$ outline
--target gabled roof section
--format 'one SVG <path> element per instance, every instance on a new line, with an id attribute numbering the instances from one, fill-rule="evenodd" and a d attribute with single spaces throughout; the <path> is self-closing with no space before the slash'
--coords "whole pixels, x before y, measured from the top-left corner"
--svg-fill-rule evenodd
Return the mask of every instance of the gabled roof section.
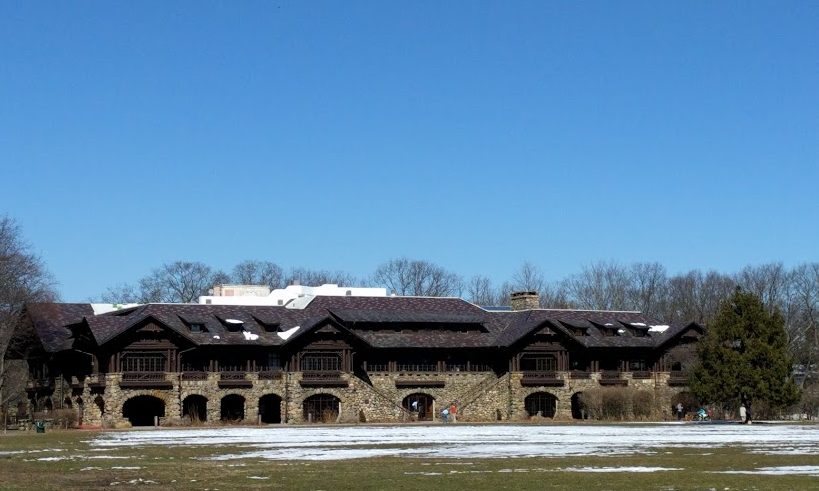
<path id="1" fill-rule="evenodd" d="M 45 352 L 52 353 L 71 348 L 71 331 L 68 326 L 82 322 L 84 315 L 93 315 L 93 310 L 89 304 L 43 303 L 32 303 L 26 305 L 24 311 L 31 321 L 33 329 Z"/>
<path id="2" fill-rule="evenodd" d="M 284 342 L 286 344 L 291 344 L 308 334 L 317 330 L 329 324 L 337 329 L 353 338 L 361 341 L 366 344 L 370 344 L 355 332 L 349 329 L 332 317 L 328 316 L 318 316 L 306 320 L 304 324 L 300 326 L 298 330 L 289 335 Z"/>

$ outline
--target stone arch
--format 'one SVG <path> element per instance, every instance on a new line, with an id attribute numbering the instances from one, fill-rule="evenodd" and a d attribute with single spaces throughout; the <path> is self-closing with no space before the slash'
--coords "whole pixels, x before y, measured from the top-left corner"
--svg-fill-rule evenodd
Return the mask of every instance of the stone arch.
<path id="1" fill-rule="evenodd" d="M 574 393 L 571 397 L 571 414 L 573 419 L 588 419 L 589 415 L 583 403 L 582 397 L 583 391 Z"/>
<path id="2" fill-rule="evenodd" d="M 150 426 L 154 425 L 156 417 L 165 417 L 165 401 L 158 397 L 150 395 L 137 395 L 126 400 L 122 407 L 122 414 L 124 418 L 128 419 L 132 426 Z"/>
<path id="3" fill-rule="evenodd" d="M 105 415 L 105 408 L 106 410 L 104 398 L 100 395 L 97 395 L 94 399 L 94 403 L 97 407 L 99 410 L 101 415 Z"/>
<path id="4" fill-rule="evenodd" d="M 335 422 L 339 416 L 341 400 L 334 395 L 327 393 L 317 393 L 304 399 L 302 404 L 304 420 L 308 422 Z"/>
<path id="5" fill-rule="evenodd" d="M 404 397 L 402 401 L 402 407 L 413 415 L 417 415 L 417 419 L 420 421 L 428 421 L 433 419 L 434 417 L 433 411 L 435 398 L 430 394 L 419 392 L 415 392 Z"/>
<path id="6" fill-rule="evenodd" d="M 76 400 L 78 419 L 78 426 L 82 428 L 84 421 L 84 401 L 82 397 L 78 396 Z"/>
<path id="7" fill-rule="evenodd" d="M 51 397 L 49 396 L 50 397 L 45 397 L 42 404 L 42 410 L 46 412 L 50 412 L 53 411 L 53 402 Z"/>
<path id="8" fill-rule="evenodd" d="M 540 391 L 529 394 L 524 400 L 524 406 L 528 416 L 539 416 L 553 418 L 555 415 L 557 407 L 557 397 L 549 392 Z"/>
<path id="9" fill-rule="evenodd" d="M 222 421 L 242 421 L 245 417 L 245 397 L 236 393 L 223 396 L 220 403 L 220 416 Z"/>
<path id="10" fill-rule="evenodd" d="M 63 407 L 66 408 L 71 408 L 73 407 L 73 403 L 70 396 L 66 396 L 63 401 Z"/>
<path id="11" fill-rule="evenodd" d="M 191 423 L 202 422 L 207 421 L 207 406 L 208 400 L 205 396 L 198 394 L 190 394 L 183 400 L 182 407 L 182 416 L 190 418 Z"/>
<path id="12" fill-rule="evenodd" d="M 276 394 L 267 394 L 259 398 L 258 411 L 261 423 L 268 424 L 279 424 L 282 422 L 281 413 L 281 408 L 282 398 Z"/>

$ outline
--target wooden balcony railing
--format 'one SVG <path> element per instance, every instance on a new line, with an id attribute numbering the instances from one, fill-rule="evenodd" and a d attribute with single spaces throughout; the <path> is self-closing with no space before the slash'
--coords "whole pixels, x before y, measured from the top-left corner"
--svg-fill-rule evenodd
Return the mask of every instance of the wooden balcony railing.
<path id="1" fill-rule="evenodd" d="M 348 386 L 348 381 L 342 378 L 342 371 L 303 371 L 300 383 L 302 386 L 323 387 L 344 387 Z"/>
<path id="2" fill-rule="evenodd" d="M 435 372 L 439 370 L 438 365 L 436 364 L 398 364 L 398 372 Z"/>
<path id="3" fill-rule="evenodd" d="M 641 371 L 632 371 L 632 378 L 636 380 L 645 379 L 651 379 L 653 376 L 653 372 L 644 370 L 639 370 Z"/>
<path id="4" fill-rule="evenodd" d="M 628 381 L 622 377 L 622 373 L 618 370 L 604 370 L 600 372 L 600 377 L 599 381 L 600 385 L 627 385 Z"/>
<path id="5" fill-rule="evenodd" d="M 592 373 L 588 371 L 582 370 L 571 370 L 569 373 L 570 378 L 573 379 L 590 379 Z"/>
<path id="6" fill-rule="evenodd" d="M 208 372 L 204 371 L 183 371 L 180 378 L 184 381 L 202 381 L 208 379 Z"/>
<path id="7" fill-rule="evenodd" d="M 273 370 L 263 370 L 258 372 L 258 376 L 259 380 L 279 380 L 283 378 L 283 371 L 279 369 L 275 369 Z"/>
<path id="8" fill-rule="evenodd" d="M 174 385 L 168 378 L 166 372 L 123 372 L 120 382 L 120 387 L 125 388 L 170 388 Z"/>
<path id="9" fill-rule="evenodd" d="M 669 376 L 668 383 L 669 386 L 684 386 L 688 384 L 688 377 L 684 372 L 680 371 L 672 371 Z"/>
<path id="10" fill-rule="evenodd" d="M 222 371 L 219 378 L 218 385 L 221 388 L 249 388 L 253 385 L 252 381 L 247 378 L 248 372 L 244 371 Z"/>
<path id="11" fill-rule="evenodd" d="M 551 386 L 553 387 L 565 385 L 565 381 L 559 373 L 555 371 L 524 371 L 521 383 L 524 386 Z"/>

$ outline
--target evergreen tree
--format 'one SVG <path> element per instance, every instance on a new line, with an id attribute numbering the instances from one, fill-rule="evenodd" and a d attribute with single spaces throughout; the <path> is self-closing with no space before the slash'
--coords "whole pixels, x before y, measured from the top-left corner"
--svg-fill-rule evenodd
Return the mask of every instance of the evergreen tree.
<path id="1" fill-rule="evenodd" d="M 699 363 L 693 372 L 690 384 L 692 391 L 701 401 L 718 402 L 726 408 L 737 407 L 739 402 L 745 404 L 750 418 L 751 402 L 765 402 L 772 408 L 783 408 L 799 401 L 799 390 L 792 377 L 792 361 L 788 353 L 784 320 L 777 309 L 767 310 L 760 299 L 752 293 L 743 292 L 738 287 L 732 297 L 722 303 L 716 316 L 698 345 Z"/>

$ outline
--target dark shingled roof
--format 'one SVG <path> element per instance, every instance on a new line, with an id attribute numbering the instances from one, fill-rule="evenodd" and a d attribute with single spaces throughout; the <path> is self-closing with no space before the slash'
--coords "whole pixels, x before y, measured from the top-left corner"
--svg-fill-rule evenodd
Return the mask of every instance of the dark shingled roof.
<path id="1" fill-rule="evenodd" d="M 542 326 L 546 326 L 588 348 L 641 347 L 658 347 L 691 325 L 670 326 L 665 332 L 649 332 L 647 336 L 636 336 L 634 322 L 649 326 L 661 324 L 638 312 L 539 309 L 523 311 L 488 311 L 459 298 L 413 297 L 321 297 L 316 297 L 303 309 L 292 309 L 281 306 L 253 306 L 198 304 L 149 304 L 130 309 L 95 315 L 89 304 L 30 304 L 28 311 L 46 350 L 52 352 L 71 347 L 70 332 L 65 326 L 86 322 L 97 343 L 103 345 L 152 318 L 196 345 L 241 345 L 274 346 L 287 344 L 328 319 L 340 325 L 373 347 L 388 348 L 465 348 L 510 346 Z M 257 339 L 250 340 L 241 332 L 232 332 L 226 329 L 225 319 L 242 320 L 241 329 L 257 335 Z M 297 326 L 298 330 L 286 340 L 271 330 L 287 331 Z M 188 326 L 193 323 L 204 325 L 206 332 L 192 332 Z M 617 335 L 607 336 L 600 330 L 608 327 L 621 331 Z M 575 335 L 574 330 L 583 329 L 586 335 Z"/>
<path id="2" fill-rule="evenodd" d="M 55 352 L 71 348 L 71 337 L 72 333 L 67 326 L 81 322 L 83 317 L 87 315 L 93 315 L 93 310 L 90 304 L 62 303 L 32 303 L 26 305 L 26 311 L 31 321 L 35 331 L 46 352 Z"/>

